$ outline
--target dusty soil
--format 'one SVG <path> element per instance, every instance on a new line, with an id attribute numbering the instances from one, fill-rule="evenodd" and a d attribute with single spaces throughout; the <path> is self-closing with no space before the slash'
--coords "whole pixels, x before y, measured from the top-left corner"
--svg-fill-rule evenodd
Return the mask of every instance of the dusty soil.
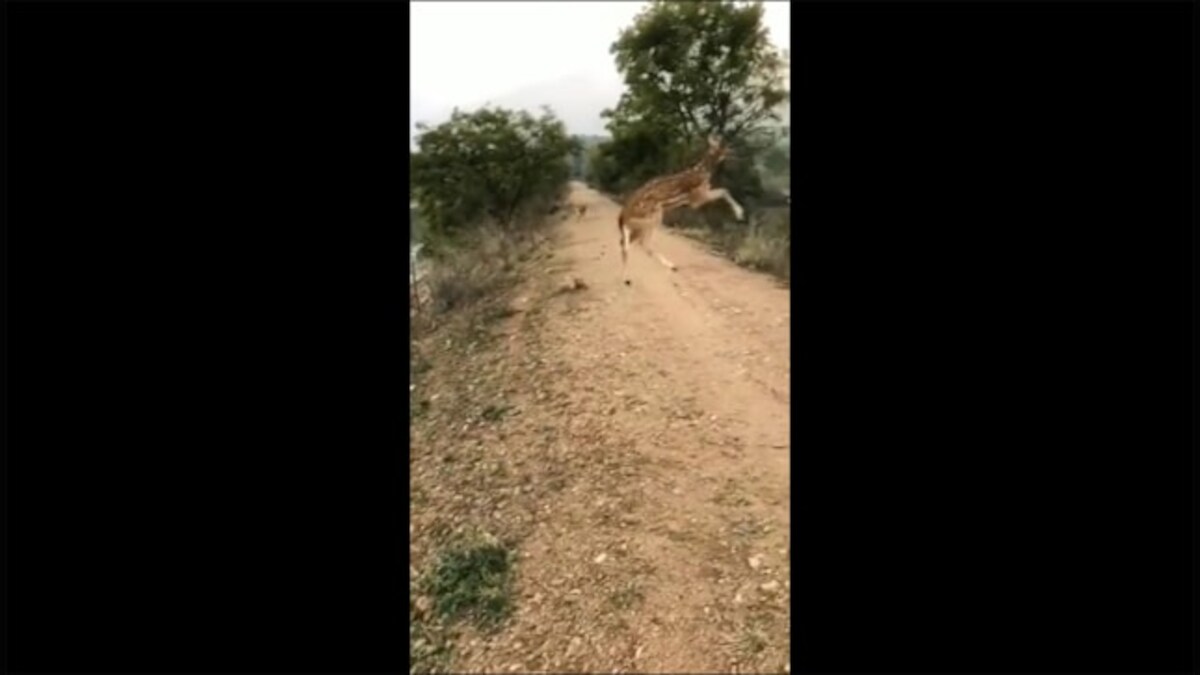
<path id="1" fill-rule="evenodd" d="M 589 205 L 585 218 L 567 217 L 545 248 L 523 271 L 529 280 L 503 301 L 509 305 L 462 346 L 439 333 L 413 344 L 431 366 L 416 382 L 412 397 L 426 401 L 412 428 L 412 545 L 414 578 L 429 564 L 438 542 L 457 530 L 482 527 L 516 549 L 514 612 L 496 633 L 457 628 L 449 670 L 461 672 L 783 672 L 789 669 L 789 291 L 767 276 L 748 271 L 669 231 L 658 231 L 650 244 L 679 266 L 673 273 L 635 246 L 630 255 L 631 286 L 622 284 L 615 203 L 577 184 L 571 200 Z"/>

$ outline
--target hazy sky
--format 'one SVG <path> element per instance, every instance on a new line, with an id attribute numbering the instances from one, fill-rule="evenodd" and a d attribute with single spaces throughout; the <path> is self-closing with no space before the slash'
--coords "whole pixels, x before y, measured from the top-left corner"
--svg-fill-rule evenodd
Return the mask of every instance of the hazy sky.
<path id="1" fill-rule="evenodd" d="M 524 2 L 456 2 L 441 0 L 411 2 L 410 47 L 411 80 L 410 103 L 413 120 L 435 124 L 445 120 L 454 106 L 469 110 L 489 101 L 514 109 L 549 104 L 573 133 L 604 134 L 600 110 L 615 105 L 623 88 L 609 48 L 643 6 L 643 2 L 538 1 Z M 790 47 L 790 4 L 784 1 L 767 1 L 764 20 L 773 43 L 782 48 Z"/>

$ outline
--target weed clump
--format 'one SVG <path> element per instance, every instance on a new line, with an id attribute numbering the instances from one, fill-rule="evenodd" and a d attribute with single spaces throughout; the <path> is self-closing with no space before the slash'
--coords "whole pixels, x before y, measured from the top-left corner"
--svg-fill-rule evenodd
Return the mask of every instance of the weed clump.
<path id="1" fill-rule="evenodd" d="M 441 552 L 427 581 L 427 592 L 432 597 L 434 611 L 447 621 L 469 620 L 482 628 L 495 628 L 508 616 L 512 609 L 512 570 L 513 554 L 503 544 L 490 538 L 478 538 L 449 546 Z"/>

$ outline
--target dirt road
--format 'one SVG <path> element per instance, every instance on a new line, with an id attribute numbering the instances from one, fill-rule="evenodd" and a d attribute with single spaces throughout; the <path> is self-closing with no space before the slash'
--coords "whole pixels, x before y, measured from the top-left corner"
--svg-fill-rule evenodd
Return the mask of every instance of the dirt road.
<path id="1" fill-rule="evenodd" d="M 589 205 L 585 218 L 568 217 L 560 227 L 549 258 L 539 262 L 538 277 L 512 301 L 517 314 L 501 323 L 508 351 L 499 377 L 506 405 L 518 412 L 482 433 L 489 455 L 517 476 L 508 499 L 489 515 L 498 523 L 520 523 L 515 611 L 499 633 L 464 635 L 455 658 L 456 671 L 723 672 L 785 672 L 789 662 L 789 291 L 767 276 L 742 269 L 684 237 L 660 230 L 651 244 L 679 267 L 673 273 L 635 246 L 630 254 L 631 286 L 622 283 L 615 203 L 577 184 L 572 199 Z M 580 279 L 586 288 L 563 291 L 563 279 Z"/>

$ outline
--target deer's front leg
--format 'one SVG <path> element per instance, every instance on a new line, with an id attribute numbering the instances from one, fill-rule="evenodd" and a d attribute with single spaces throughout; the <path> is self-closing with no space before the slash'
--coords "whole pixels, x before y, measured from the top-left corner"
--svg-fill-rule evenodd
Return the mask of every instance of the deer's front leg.
<path id="1" fill-rule="evenodd" d="M 740 222 L 744 217 L 744 212 L 742 208 L 729 194 L 725 189 L 700 189 L 689 194 L 690 207 L 698 209 L 700 206 L 719 199 L 725 200 L 734 212 L 735 216 Z"/>
<path id="2" fill-rule="evenodd" d="M 744 219 L 744 210 L 732 197 L 726 189 L 716 189 L 708 191 L 707 201 L 714 201 L 718 199 L 724 199 L 729 205 L 734 212 L 736 218 L 740 221 Z"/>

